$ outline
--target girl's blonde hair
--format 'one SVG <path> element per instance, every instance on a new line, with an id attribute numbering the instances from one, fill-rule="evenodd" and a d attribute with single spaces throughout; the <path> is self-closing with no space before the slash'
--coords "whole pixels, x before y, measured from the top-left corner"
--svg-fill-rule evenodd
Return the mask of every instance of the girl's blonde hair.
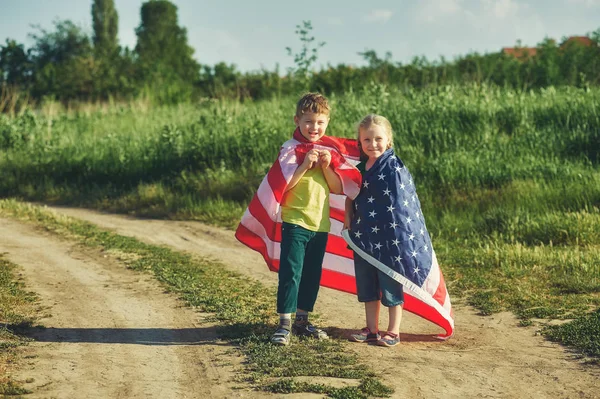
<path id="1" fill-rule="evenodd" d="M 360 142 L 360 131 L 364 129 L 369 129 L 372 125 L 376 125 L 382 127 L 389 140 L 388 145 L 388 149 L 393 147 L 393 132 L 391 124 L 388 119 L 383 116 L 375 114 L 369 114 L 363 118 L 361 122 L 359 122 L 357 129 L 357 134 L 358 144 L 362 158 L 366 157 L 362 149 Z"/>

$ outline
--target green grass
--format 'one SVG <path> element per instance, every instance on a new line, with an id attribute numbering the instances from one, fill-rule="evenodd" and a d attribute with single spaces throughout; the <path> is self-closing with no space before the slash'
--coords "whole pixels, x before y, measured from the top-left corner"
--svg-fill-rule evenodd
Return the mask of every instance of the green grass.
<path id="1" fill-rule="evenodd" d="M 600 306 L 600 167 L 600 88 L 582 89 L 567 87 L 524 92 L 485 86 L 452 86 L 420 91 L 397 91 L 375 84 L 346 94 L 329 96 L 333 109 L 328 135 L 355 137 L 355 125 L 366 113 L 375 112 L 388 116 L 394 128 L 395 148 L 414 176 L 423 210 L 451 295 L 462 297 L 485 314 L 503 310 L 514 311 L 521 319 L 521 325 L 532 324 L 531 318 L 562 318 L 582 317 Z M 233 229 L 280 147 L 294 129 L 291 121 L 296 98 L 288 97 L 275 100 L 243 103 L 222 101 L 147 109 L 117 107 L 100 112 L 61 114 L 51 118 L 29 112 L 17 118 L 0 117 L 0 196 L 83 206 L 142 216 L 196 220 Z"/>
<path id="2" fill-rule="evenodd" d="M 547 327 L 543 330 L 543 334 L 553 341 L 560 342 L 574 347 L 582 354 L 600 359 L 600 340 L 596 337 L 600 337 L 600 309 L 597 309 L 596 311 L 565 324 Z"/>
<path id="3" fill-rule="evenodd" d="M 38 316 L 38 299 L 36 295 L 27 291 L 16 275 L 17 266 L 7 260 L 0 253 L 0 395 L 18 395 L 31 393 L 17 382 L 12 379 L 8 372 L 20 362 L 20 354 L 19 347 L 25 345 L 30 341 L 20 332 L 34 324 Z"/>
<path id="4" fill-rule="evenodd" d="M 343 392 L 349 392 L 357 398 L 390 396 L 391 390 L 382 384 L 376 375 L 348 349 L 344 341 L 333 339 L 327 342 L 297 339 L 288 347 L 277 347 L 270 344 L 269 337 L 276 325 L 277 317 L 274 311 L 275 291 L 236 273 L 231 272 L 219 264 L 161 247 L 142 243 L 133 238 L 124 237 L 98 228 L 88 223 L 61 216 L 37 206 L 33 206 L 10 200 L 0 200 L 0 216 L 16 218 L 37 225 L 57 234 L 96 249 L 102 250 L 134 270 L 150 272 L 172 292 L 177 294 L 189 304 L 212 315 L 210 319 L 219 323 L 219 336 L 236 344 L 247 360 L 241 380 L 257 388 L 272 391 L 279 380 L 302 376 L 337 377 L 357 380 L 357 388 L 338 388 L 326 385 L 321 386 L 322 392 L 332 397 L 347 397 Z M 293 383 L 293 392 L 313 392 L 315 388 L 312 384 Z"/>

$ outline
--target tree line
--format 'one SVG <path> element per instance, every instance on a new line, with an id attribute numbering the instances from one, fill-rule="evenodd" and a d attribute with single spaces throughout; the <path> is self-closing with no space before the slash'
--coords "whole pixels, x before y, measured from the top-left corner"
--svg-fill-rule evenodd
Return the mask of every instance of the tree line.
<path id="1" fill-rule="evenodd" d="M 128 99 L 145 96 L 162 103 L 174 103 L 206 98 L 266 99 L 306 90 L 317 90 L 327 93 L 357 90 L 370 83 L 406 88 L 424 88 L 443 85 L 469 83 L 495 85 L 523 90 L 565 85 L 581 87 L 600 85 L 600 29 L 590 34 L 591 44 L 561 43 L 548 39 L 538 44 L 535 54 L 517 57 L 500 52 L 486 54 L 470 53 L 450 61 L 443 58 L 433 61 L 418 56 L 406 64 L 394 62 L 389 52 L 382 57 L 373 50 L 361 52 L 366 65 L 358 67 L 342 64 L 314 70 L 318 51 L 325 43 L 315 43 L 310 22 L 306 21 L 295 30 L 302 44 L 296 55 L 287 47 L 288 54 L 294 57 L 295 66 L 282 73 L 279 69 L 242 72 L 233 64 L 221 62 L 213 66 L 200 64 L 193 57 L 194 50 L 188 43 L 186 29 L 178 24 L 177 7 L 168 0 L 151 0 L 141 4 L 141 23 L 136 29 L 137 45 L 132 49 L 118 45 L 118 16 L 113 0 L 93 0 L 91 11 L 93 31 L 91 37 L 80 27 L 68 20 L 57 20 L 49 31 L 37 26 L 31 36 L 34 45 L 28 48 L 9 38 L 0 48 L 0 112 L 17 98 L 35 102 L 48 98 L 62 102 L 79 101 L 105 101 L 111 99 Z"/>

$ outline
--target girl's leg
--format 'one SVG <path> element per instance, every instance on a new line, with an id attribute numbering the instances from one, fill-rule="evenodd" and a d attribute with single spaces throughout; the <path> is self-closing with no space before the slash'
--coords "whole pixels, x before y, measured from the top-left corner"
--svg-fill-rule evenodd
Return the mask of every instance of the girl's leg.
<path id="1" fill-rule="evenodd" d="M 381 302 L 378 300 L 375 301 L 365 302 L 365 312 L 366 316 L 367 326 L 371 332 L 375 333 L 379 331 L 379 320 L 380 306 Z"/>
<path id="2" fill-rule="evenodd" d="M 389 307 L 389 322 L 387 331 L 395 334 L 399 334 L 399 331 L 402 318 L 403 305 L 397 305 L 395 306 Z"/>

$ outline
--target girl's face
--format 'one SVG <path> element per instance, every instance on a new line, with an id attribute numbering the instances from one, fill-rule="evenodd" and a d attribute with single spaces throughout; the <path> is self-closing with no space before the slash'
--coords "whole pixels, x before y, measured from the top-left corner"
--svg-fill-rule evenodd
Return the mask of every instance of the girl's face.
<path id="1" fill-rule="evenodd" d="M 390 138 L 383 127 L 378 125 L 372 124 L 371 126 L 365 129 L 360 129 L 359 134 L 359 139 L 362 150 L 368 156 L 370 160 L 374 160 L 381 156 L 388 148 L 391 148 Z"/>

